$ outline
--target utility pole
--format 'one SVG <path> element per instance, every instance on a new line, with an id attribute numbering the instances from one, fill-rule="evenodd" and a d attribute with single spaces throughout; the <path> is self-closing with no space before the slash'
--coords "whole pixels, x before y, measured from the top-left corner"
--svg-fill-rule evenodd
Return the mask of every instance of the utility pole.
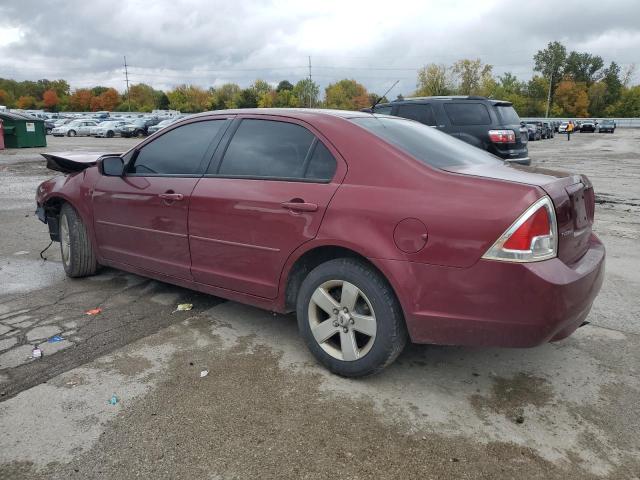
<path id="1" fill-rule="evenodd" d="M 551 94 L 553 79 L 553 67 L 552 69 L 550 79 L 549 89 L 548 94 L 548 98 L 547 103 L 545 119 L 549 117 L 550 104 L 551 98 Z"/>
<path id="2" fill-rule="evenodd" d="M 128 71 L 127 67 L 126 56 L 124 56 L 125 79 L 126 83 L 127 92 L 128 108 L 129 113 L 131 110 L 130 97 L 129 86 Z"/>
<path id="3" fill-rule="evenodd" d="M 311 89 L 312 91 L 312 71 L 311 60 L 311 56 L 308 57 L 309 79 L 308 91 L 309 101 L 309 108 L 313 107 L 312 106 Z"/>

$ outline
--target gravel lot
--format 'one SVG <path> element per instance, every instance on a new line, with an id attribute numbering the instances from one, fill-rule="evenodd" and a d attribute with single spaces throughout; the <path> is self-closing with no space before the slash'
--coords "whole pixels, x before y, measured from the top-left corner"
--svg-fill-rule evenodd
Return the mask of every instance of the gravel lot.
<path id="1" fill-rule="evenodd" d="M 585 326 L 567 340 L 528 350 L 411 346 L 384 374 L 362 380 L 340 379 L 318 367 L 298 336 L 294 317 L 278 315 L 107 268 L 91 279 L 71 280 L 64 277 L 57 243 L 40 259 L 39 252 L 48 245 L 47 228 L 33 217 L 35 187 L 50 175 L 38 153 L 44 151 L 87 150 L 116 153 L 132 147 L 137 139 L 49 138 L 49 148 L 0 152 L 0 390 L 0 478 L 279 478 L 510 478 L 537 479 L 640 478 L 640 300 L 640 152 L 640 130 L 618 129 L 615 134 L 577 134 L 529 143 L 534 165 L 587 173 L 597 191 L 596 230 L 608 249 L 606 281 Z M 33 343 L 42 342 L 43 359 L 29 359 Z M 193 311 L 174 312 L 177 303 L 194 303 Z M 45 339 L 60 333 L 64 341 L 49 344 Z M 102 307 L 100 315 L 86 316 L 85 310 Z M 107 403 L 114 393 L 120 399 L 114 406 Z"/>

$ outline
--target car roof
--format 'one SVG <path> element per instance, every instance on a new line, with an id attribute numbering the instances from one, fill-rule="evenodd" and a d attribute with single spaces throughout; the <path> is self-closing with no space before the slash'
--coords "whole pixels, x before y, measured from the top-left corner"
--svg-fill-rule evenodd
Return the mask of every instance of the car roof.
<path id="1" fill-rule="evenodd" d="M 332 109 L 318 109 L 296 108 L 249 108 L 245 109 L 239 109 L 217 110 L 205 112 L 189 116 L 188 119 L 217 115 L 236 115 L 243 114 L 273 116 L 284 116 L 292 118 L 304 119 L 317 118 L 337 117 L 346 119 L 371 116 L 371 113 L 364 112 Z"/>

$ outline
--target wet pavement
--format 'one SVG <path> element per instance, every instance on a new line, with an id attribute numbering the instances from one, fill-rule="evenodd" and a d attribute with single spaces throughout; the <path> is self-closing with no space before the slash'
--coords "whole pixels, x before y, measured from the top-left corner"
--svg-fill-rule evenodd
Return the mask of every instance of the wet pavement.
<path id="1" fill-rule="evenodd" d="M 530 153 L 538 165 L 588 173 L 597 191 L 596 229 L 608 249 L 606 281 L 585 326 L 567 340 L 533 349 L 479 349 L 411 345 L 388 370 L 375 377 L 351 381 L 331 375 L 317 365 L 298 336 L 294 316 L 282 316 L 111 269 L 87 279 L 66 279 L 60 263 L 59 245 L 54 243 L 41 260 L 39 252 L 49 244 L 46 226 L 33 217 L 35 186 L 50 175 L 34 150 L 0 152 L 0 352 L 0 478 L 259 478 L 545 478 L 640 478 L 640 347 L 640 251 L 636 248 L 640 237 L 640 131 L 618 129 L 614 135 L 581 134 L 530 143 Z M 123 151 L 136 141 L 123 139 L 52 138 L 49 151 L 85 149 Z M 177 304 L 194 303 L 192 311 L 175 312 Z M 36 343 L 44 354 L 39 360 L 31 357 Z M 86 310 L 102 308 L 98 315 L 86 315 Z M 62 341 L 47 341 L 57 334 Z"/>

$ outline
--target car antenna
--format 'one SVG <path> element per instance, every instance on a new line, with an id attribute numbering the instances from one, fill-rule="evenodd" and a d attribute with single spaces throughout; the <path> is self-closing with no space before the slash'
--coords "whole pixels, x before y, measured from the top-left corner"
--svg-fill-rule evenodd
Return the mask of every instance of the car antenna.
<path id="1" fill-rule="evenodd" d="M 382 96 L 378 97 L 378 98 L 370 107 L 372 111 L 371 113 L 373 113 L 373 111 L 376 105 L 380 103 L 382 99 L 386 97 L 386 96 L 399 82 L 399 80 L 396 80 L 396 81 Z"/>

